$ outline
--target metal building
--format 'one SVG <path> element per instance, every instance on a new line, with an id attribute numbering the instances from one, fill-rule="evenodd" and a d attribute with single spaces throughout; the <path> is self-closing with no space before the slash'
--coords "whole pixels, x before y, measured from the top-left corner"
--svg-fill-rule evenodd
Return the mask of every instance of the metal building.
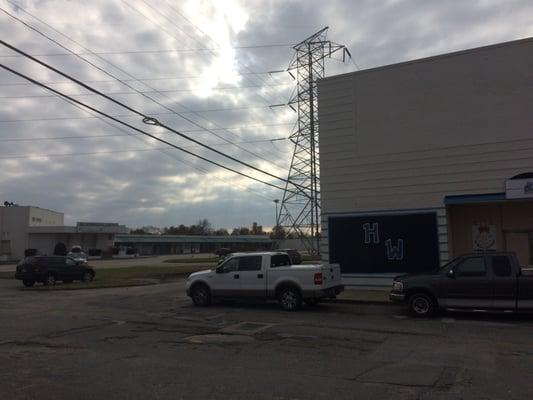
<path id="1" fill-rule="evenodd" d="M 325 78 L 319 82 L 319 97 L 322 221 L 321 249 L 324 260 L 341 263 L 346 284 L 377 286 L 388 285 L 394 275 L 405 272 L 425 271 L 443 264 L 456 255 L 472 251 L 515 250 L 523 264 L 533 264 L 533 38 L 524 39 Z"/>

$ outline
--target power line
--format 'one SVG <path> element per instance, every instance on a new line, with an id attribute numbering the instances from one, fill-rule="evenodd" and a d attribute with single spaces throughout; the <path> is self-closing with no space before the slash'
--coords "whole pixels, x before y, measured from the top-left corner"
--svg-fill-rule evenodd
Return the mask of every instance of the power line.
<path id="1" fill-rule="evenodd" d="M 245 166 L 286 183 L 288 182 L 288 180 L 277 176 L 220 151 L 197 140 L 161 123 L 155 119 L 99 91 L 71 76 L 32 56 L 0 39 L 0 44 L 20 54 L 25 56 L 35 62 L 64 77 L 71 80 L 79 85 L 92 92 L 98 94 L 102 97 L 114 103 L 143 118 L 144 123 L 161 127 L 174 133 L 213 152 Z M 71 96 L 61 93 L 61 95 L 70 99 L 74 99 Z M 49 89 L 53 89 L 48 86 L 45 87 Z M 40 87 L 44 87 L 41 83 Z"/>
<path id="2" fill-rule="evenodd" d="M 203 75 L 183 75 L 185 76 L 163 77 L 140 78 L 132 79 L 122 79 L 122 81 L 127 82 L 134 82 L 157 81 L 179 80 L 188 79 L 203 79 L 206 77 Z M 272 71 L 265 71 L 263 72 L 243 72 L 236 74 L 237 76 L 246 75 L 270 75 Z M 16 82 L 10 83 L 6 82 L 4 83 L 0 83 L 0 86 L 28 86 L 32 83 L 24 82 Z M 111 80 L 86 80 L 85 83 L 114 83 L 118 80 L 113 79 Z M 49 85 L 69 84 L 72 82 L 64 81 L 59 81 L 55 82 L 42 82 Z M 75 54 L 80 55 L 80 52 Z"/>
<path id="3" fill-rule="evenodd" d="M 110 95 L 129 95 L 143 93 L 170 93 L 191 92 L 195 92 L 203 89 L 169 89 L 167 90 L 163 90 L 133 91 L 105 92 L 105 94 Z M 248 86 L 220 87 L 209 88 L 209 90 L 232 90 L 252 88 L 265 87 L 260 85 L 252 85 Z M 53 95 L 21 95 L 19 96 L 0 96 L 1 99 L 30 98 L 49 97 L 56 97 Z M 73 93 L 69 96 L 91 96 L 96 94 L 88 93 Z M 292 86 L 291 84 L 275 84 L 273 85 L 269 85 L 269 87 Z"/>
<path id="4" fill-rule="evenodd" d="M 21 138 L 0 138 L 0 142 L 11 142 L 44 141 L 79 139 L 109 138 L 110 137 L 121 137 L 135 135 L 133 134 L 103 134 L 101 135 L 90 135 L 68 136 L 39 137 Z M 288 137 L 277 137 L 279 138 L 263 139 L 252 140 L 240 142 L 238 143 L 242 144 L 246 144 L 261 143 L 279 141 L 288 140 Z M 215 146 L 219 146 L 228 145 L 228 143 L 212 143 L 209 145 Z M 185 145 L 184 148 L 188 148 Z"/>
<path id="5" fill-rule="evenodd" d="M 169 8 L 182 18 L 199 32 L 203 35 L 208 37 L 212 42 L 218 45 L 217 41 L 214 39 L 203 30 L 196 24 L 194 23 L 184 15 L 178 9 L 173 6 L 171 2 L 167 1 L 166 2 Z M 237 59 L 238 64 L 242 66 L 247 70 L 251 72 L 253 72 L 250 68 L 243 64 L 238 60 Z M 148 4 L 146 0 L 142 0 L 143 2 L 153 9 L 153 7 Z M 259 75 L 258 77 L 259 79 L 265 82 L 267 80 L 262 79 Z M 176 26 L 172 19 L 167 19 L 172 23 Z"/>
<path id="6" fill-rule="evenodd" d="M 121 79 L 112 74 L 83 57 L 75 54 L 73 51 L 39 30 L 0 7 L 1 11 L 24 25 L 35 32 L 51 41 L 67 51 L 75 55 L 80 59 L 138 93 L 144 97 L 154 102 L 167 110 L 172 112 L 194 125 L 204 129 L 228 143 L 232 143 L 231 141 L 209 129 L 202 126 L 195 121 L 183 115 L 185 112 L 178 112 L 146 94 L 141 92 Z M 28 12 L 17 4 L 16 7 L 64 37 L 73 42 L 87 51 L 93 52 L 75 40 L 59 31 L 44 21 Z M 266 158 L 238 145 L 234 145 L 242 150 L 256 157 L 282 168 L 273 161 Z M 130 77 L 135 78 L 133 75 L 116 65 L 102 57 L 97 55 L 97 57 Z M 44 66 L 49 64 L 47 64 L 25 53 L 28 57 Z M 210 121 L 198 112 L 188 111 L 203 119 Z M 157 89 L 144 82 L 141 83 L 153 90 Z M 185 109 L 190 110 L 188 107 L 178 102 Z M 171 99 L 168 95 L 158 92 L 165 97 Z M 15 5 L 11 0 L 7 0 L 13 5 Z M 182 135 L 176 131 L 175 134 Z"/>
<path id="7" fill-rule="evenodd" d="M 121 0 L 123 4 L 149 21 L 156 26 L 162 31 L 175 40 L 180 41 L 181 40 L 164 27 L 164 26 L 148 16 L 130 3 L 129 1 L 125 0 Z M 158 10 L 145 1 L 141 0 L 147 7 L 165 19 L 177 29 L 191 39 L 202 45 L 203 42 L 192 36 L 178 25 L 170 18 L 166 16 Z M 257 93 L 258 97 L 259 97 L 265 101 L 265 103 L 270 105 L 270 101 L 264 97 L 261 93 Z M 181 16 L 183 18 L 198 30 L 203 33 L 200 29 L 186 18 L 187 17 Z M 238 65 L 242 66 L 248 71 L 252 72 L 249 68 L 244 65 L 238 60 L 236 60 Z M 214 52 L 209 52 L 214 56 L 217 54 Z M 218 45 L 214 40 L 213 42 Z"/>
<path id="8" fill-rule="evenodd" d="M 154 148 L 152 143 L 145 142 L 139 134 L 131 132 L 119 126 L 115 125 L 101 116 L 95 115 L 94 117 L 99 119 L 103 123 L 129 136 L 142 142 L 170 157 L 182 164 L 186 165 L 199 172 L 210 177 L 210 179 L 217 179 L 229 183 L 226 179 L 212 176 L 209 171 L 202 167 L 189 162 L 179 157 L 175 154 L 169 152 L 169 149 L 159 148 Z M 79 109 L 85 113 L 91 114 L 91 111 L 61 96 L 56 94 L 56 96 L 71 105 Z M 272 199 L 265 196 L 258 191 L 251 188 L 244 188 L 244 189 L 260 197 L 269 201 Z M 232 183 L 233 186 L 242 187 L 241 185 Z"/>
<path id="9" fill-rule="evenodd" d="M 209 52 L 222 50 L 223 51 L 230 49 L 250 49 L 265 48 L 288 47 L 292 47 L 294 44 L 265 44 L 261 45 L 255 45 L 233 46 L 224 47 L 206 48 L 178 49 L 143 50 L 106 51 L 92 52 L 76 52 L 75 54 L 67 53 L 32 53 L 31 55 L 35 57 L 52 57 L 61 56 L 84 55 L 90 55 L 94 54 L 99 55 L 112 55 L 135 54 L 157 54 L 189 52 L 202 52 L 206 51 Z M 12 55 L 0 55 L 0 58 L 18 58 L 22 56 L 18 55 Z"/>
<path id="10" fill-rule="evenodd" d="M 166 155 L 172 158 L 182 164 L 186 165 L 203 174 L 210 176 L 211 179 L 213 179 L 208 170 L 199 166 L 189 162 L 179 157 L 175 154 L 169 152 L 169 149 L 159 148 L 153 147 L 152 143 L 149 143 L 142 139 L 141 135 L 129 131 L 119 126 L 115 125 L 101 116 L 95 114 L 95 117 L 105 124 L 125 134 L 146 144 L 147 144 L 155 150 L 157 150 Z M 73 106 L 81 110 L 85 113 L 91 114 L 90 111 L 75 103 L 68 100 L 63 97 L 56 95 L 59 98 L 63 100 Z M 244 188 L 248 191 L 266 200 L 270 201 L 271 199 L 265 196 L 260 192 L 250 188 Z M 226 179 L 220 178 L 215 178 L 224 182 L 228 182 Z M 242 187 L 241 185 L 237 184 L 236 187 Z"/>
<path id="11" fill-rule="evenodd" d="M 58 117 L 40 118 L 18 119 L 4 120 L 0 120 L 0 123 L 25 122 L 43 121 L 66 120 L 90 119 L 95 117 L 86 116 L 82 117 L 79 117 Z M 259 109 L 264 109 L 269 107 L 261 106 L 253 107 L 237 107 L 214 109 L 210 109 L 198 110 L 182 113 L 190 113 L 197 112 L 195 113 L 211 112 L 234 111 L 240 110 Z M 168 116 L 175 115 L 175 113 L 167 112 L 161 112 L 157 113 L 153 113 L 151 114 L 157 116 L 164 115 Z M 119 115 L 112 115 L 118 117 L 122 117 L 127 118 L 136 117 L 135 115 L 127 114 L 123 114 Z M 239 129 L 239 127 L 234 127 L 230 128 L 210 128 L 210 130 L 220 130 Z M 193 130 L 185 130 L 181 132 L 193 132 L 208 131 L 204 128 Z M 291 124 L 278 124 L 280 125 L 289 125 Z M 269 125 L 259 125 L 262 126 L 271 126 Z M 277 124 L 272 124 L 272 126 L 276 126 Z"/>
<path id="12" fill-rule="evenodd" d="M 203 45 L 203 42 L 192 36 L 175 23 L 173 19 L 168 17 L 162 13 L 159 9 L 152 6 L 144 0 L 142 0 L 145 5 L 154 12 L 158 14 L 172 24 L 177 29 L 193 40 Z M 174 39 L 180 41 L 182 41 L 175 36 L 159 23 L 145 14 L 125 0 L 121 1 L 128 7 L 133 10 L 158 27 L 169 36 Z M 174 10 L 186 21 L 200 32 L 209 37 L 196 25 L 189 20 L 177 10 L 171 7 Z M 270 107 L 270 101 L 263 96 L 260 92 L 257 92 L 257 96 L 265 101 Z M 271 160 L 268 160 L 264 157 L 255 154 L 255 156 L 280 167 L 277 163 Z M 244 67 L 247 71 L 252 72 L 249 68 L 237 59 L 236 61 L 238 65 Z M 261 81 L 266 82 L 260 75 L 256 75 L 255 77 L 260 79 Z M 211 38 L 209 39 L 217 45 L 219 44 Z M 203 115 L 199 117 L 206 119 Z M 233 132 L 228 131 L 229 133 L 234 134 Z M 213 51 L 211 54 L 216 55 Z M 246 152 L 253 154 L 249 151 Z"/>
<path id="13" fill-rule="evenodd" d="M 52 121 L 71 120 L 94 119 L 100 117 L 94 116 L 78 116 L 76 117 L 46 117 L 38 118 L 16 119 L 0 120 L 0 123 L 7 123 L 30 122 Z M 231 129 L 234 130 L 252 128 L 267 128 L 272 127 L 294 125 L 291 123 L 279 123 L 275 124 L 264 124 L 248 125 L 228 127 L 212 128 L 210 130 L 227 130 Z M 113 117 L 122 118 L 130 118 L 137 117 L 137 115 L 129 114 L 112 114 Z M 186 133 L 199 132 L 205 132 L 205 129 L 199 129 L 194 129 L 182 130 L 180 131 Z M 175 115 L 172 113 L 163 112 L 159 113 L 152 113 L 151 116 L 168 115 Z M 208 111 L 217 111 L 215 110 L 205 110 Z"/>
<path id="14" fill-rule="evenodd" d="M 265 181 L 229 167 L 192 152 L 138 128 L 123 121 L 117 119 L 104 112 L 97 109 L 89 105 L 67 95 L 49 86 L 45 85 L 34 79 L 0 63 L 0 67 L 14 74 L 35 84 L 59 95 L 72 102 L 82 106 L 96 113 L 114 121 L 131 129 L 152 138 L 169 146 L 207 162 L 242 176 L 278 189 L 283 190 L 283 188 L 274 184 Z M 1 44 L 5 43 L 0 39 Z"/>
<path id="15" fill-rule="evenodd" d="M 159 148 L 150 148 L 114 150 L 93 152 L 84 152 L 68 153 L 36 154 L 11 155 L 5 156 L 0 156 L 0 159 L 6 160 L 15 159 L 21 159 L 44 158 L 51 158 L 64 157 L 79 156 L 109 154 L 121 153 L 140 152 L 163 150 L 166 149 L 161 147 Z"/>

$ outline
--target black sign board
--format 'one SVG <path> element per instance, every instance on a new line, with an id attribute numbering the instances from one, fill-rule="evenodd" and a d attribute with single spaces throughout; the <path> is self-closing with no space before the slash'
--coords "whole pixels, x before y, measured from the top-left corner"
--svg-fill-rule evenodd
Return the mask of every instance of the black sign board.
<path id="1" fill-rule="evenodd" d="M 329 217 L 329 252 L 330 263 L 340 263 L 342 273 L 416 273 L 425 272 L 437 269 L 439 265 L 439 250 L 437 220 L 436 213 L 418 213 L 416 214 L 404 214 L 371 216 Z"/>

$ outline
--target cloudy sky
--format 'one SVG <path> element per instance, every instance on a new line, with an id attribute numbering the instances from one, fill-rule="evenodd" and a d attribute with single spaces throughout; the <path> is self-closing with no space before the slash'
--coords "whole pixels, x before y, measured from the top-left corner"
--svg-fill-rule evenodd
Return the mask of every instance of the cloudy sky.
<path id="1" fill-rule="evenodd" d="M 286 68 L 293 54 L 290 45 L 329 25 L 328 39 L 348 46 L 356 62 L 327 61 L 327 76 L 479 46 L 533 36 L 533 3 L 529 0 L 388 0 L 271 1 L 131 0 L 70 1 L 58 0 L 0 0 L 0 37 L 6 41 L 135 108 L 223 152 L 279 176 L 287 176 L 293 146 L 286 139 L 292 130 L 297 116 L 287 108 L 269 106 L 287 102 L 295 85 L 287 73 L 271 74 L 267 72 Z M 215 227 L 250 226 L 254 220 L 267 227 L 272 226 L 275 214 L 273 199 L 281 198 L 283 192 L 226 171 L 82 110 L 2 69 L 0 73 L 0 200 L 64 211 L 69 225 L 79 221 L 114 221 L 133 227 L 148 225 L 163 226 L 194 223 L 200 218 L 208 218 Z M 139 117 L 95 95 L 3 47 L 0 51 L 0 62 L 77 98 L 190 151 L 275 184 L 280 182 L 216 155 L 165 130 L 144 125 Z M 65 48 L 78 53 L 79 57 L 69 54 Z"/>

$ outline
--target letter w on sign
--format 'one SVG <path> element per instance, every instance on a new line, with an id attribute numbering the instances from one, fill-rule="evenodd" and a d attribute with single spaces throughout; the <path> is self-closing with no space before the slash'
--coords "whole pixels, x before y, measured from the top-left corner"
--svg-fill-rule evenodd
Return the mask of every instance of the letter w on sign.
<path id="1" fill-rule="evenodd" d="M 388 260 L 403 260 L 404 252 L 403 243 L 403 239 L 398 239 L 397 244 L 396 246 L 393 245 L 391 239 L 387 239 L 385 242 Z"/>

